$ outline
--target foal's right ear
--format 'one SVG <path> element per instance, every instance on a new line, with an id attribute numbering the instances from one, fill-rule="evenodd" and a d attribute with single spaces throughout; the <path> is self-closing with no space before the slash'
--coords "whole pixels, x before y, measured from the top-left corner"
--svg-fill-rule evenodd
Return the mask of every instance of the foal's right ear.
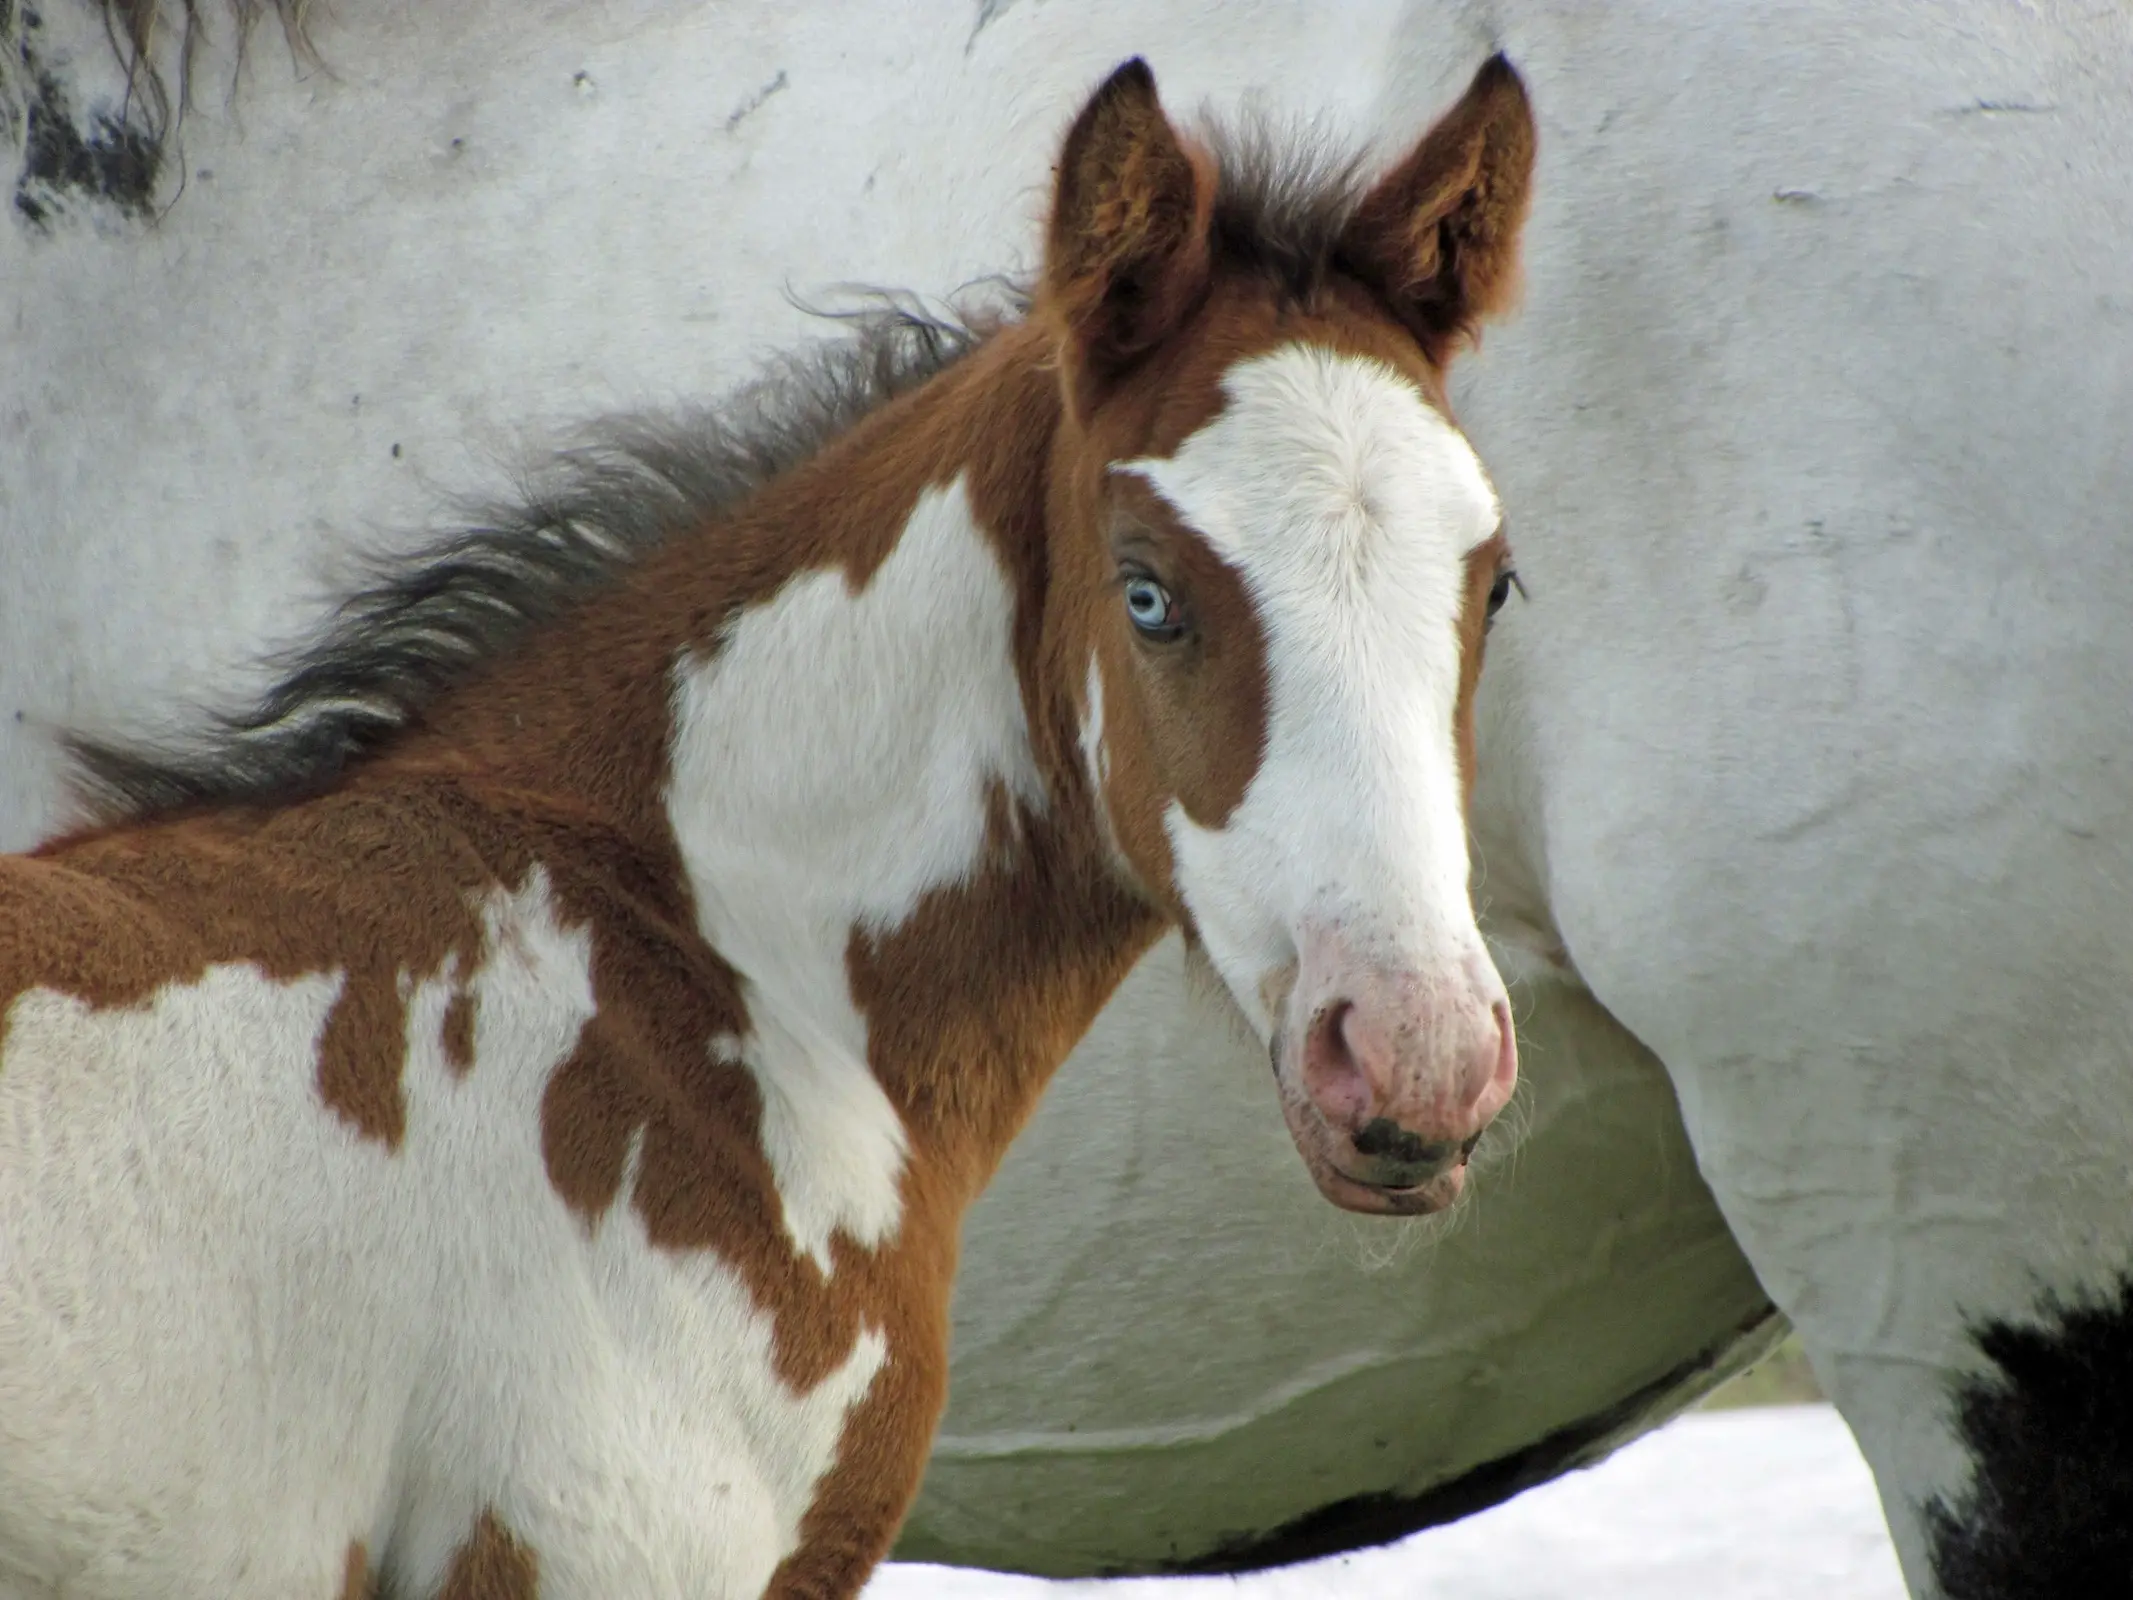
<path id="1" fill-rule="evenodd" d="M 1483 65 L 1462 98 L 1360 203 L 1341 240 L 1341 254 L 1349 268 L 1381 290 L 1436 363 L 1444 363 L 1482 320 L 1503 313 L 1515 297 L 1520 267 L 1520 239 L 1529 204 L 1537 135 L 1524 83 L 1501 54 Z"/>
<path id="2" fill-rule="evenodd" d="M 1116 379 L 1178 327 L 1206 288 L 1210 269 L 1210 222 L 1215 186 L 1210 159 L 1181 140 L 1159 103 L 1152 71 L 1137 57 L 1118 68 L 1085 105 L 1068 134 L 1058 164 L 1043 279 L 1045 299 L 1063 326 L 1069 395 L 1084 417 Z"/>

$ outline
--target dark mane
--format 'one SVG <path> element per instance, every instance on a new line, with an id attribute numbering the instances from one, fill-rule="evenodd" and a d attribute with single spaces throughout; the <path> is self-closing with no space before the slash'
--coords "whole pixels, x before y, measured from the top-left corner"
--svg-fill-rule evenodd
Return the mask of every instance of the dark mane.
<path id="1" fill-rule="evenodd" d="M 788 355 L 715 406 L 667 417 L 633 416 L 602 422 L 525 479 L 516 498 L 469 507 L 458 526 L 414 555 L 371 560 L 364 583 L 338 605 L 319 638 L 277 659 L 285 675 L 257 704 L 241 712 L 210 715 L 202 732 L 175 742 L 152 745 L 68 734 L 77 794 L 92 819 L 112 823 L 225 803 L 266 802 L 316 790 L 395 736 L 446 690 L 594 592 L 665 540 L 715 522 L 767 482 L 801 465 L 870 412 L 961 360 L 1023 303 L 1018 290 L 999 285 L 1005 305 L 992 311 L 929 313 L 907 296 L 874 295 L 861 310 L 827 313 L 849 325 L 849 334 Z"/>
<path id="2" fill-rule="evenodd" d="M 77 794 L 91 820 L 115 823 L 219 804 L 271 802 L 318 790 L 407 727 L 441 694 L 592 593 L 668 538 L 714 523 L 765 483 L 802 464 L 873 409 L 941 372 L 975 348 L 1005 316 L 1028 309 L 1022 292 L 1001 281 L 992 306 L 974 315 L 926 313 L 911 297 L 873 295 L 860 311 L 833 313 L 851 332 L 780 360 L 723 402 L 673 417 L 631 416 L 598 424 L 525 480 L 515 498 L 466 508 L 459 524 L 413 556 L 374 560 L 316 640 L 276 659 L 281 680 L 249 710 L 208 715 L 198 734 L 161 744 L 68 734 Z M 1361 196 L 1362 158 L 1310 130 L 1281 129 L 1258 117 L 1203 133 L 1218 162 L 1214 247 L 1225 266 L 1265 277 L 1284 298 L 1307 302 L 1337 263 L 1341 233 Z"/>
<path id="3" fill-rule="evenodd" d="M 190 102 L 193 70 L 211 29 L 212 0 L 94 0 L 115 58 L 127 75 L 127 103 L 121 118 L 152 146 L 159 146 L 176 128 Z M 277 18 L 291 55 L 303 66 L 318 64 L 307 28 L 313 0 L 222 0 L 240 63 L 255 26 L 268 14 Z M 22 94 L 10 78 L 34 70 L 26 56 L 25 26 L 34 22 L 28 0 L 0 0 L 0 107 Z M 165 79 L 163 64 L 174 69 L 175 84 Z"/>
<path id="4" fill-rule="evenodd" d="M 1337 262 L 1342 233 L 1365 192 L 1365 152 L 1341 146 L 1322 130 L 1312 125 L 1281 126 L 1261 114 L 1226 122 L 1204 117 L 1200 136 L 1217 159 L 1218 177 L 1212 223 L 1216 253 L 1223 264 L 1267 278 L 1288 300 L 1307 302 Z"/>

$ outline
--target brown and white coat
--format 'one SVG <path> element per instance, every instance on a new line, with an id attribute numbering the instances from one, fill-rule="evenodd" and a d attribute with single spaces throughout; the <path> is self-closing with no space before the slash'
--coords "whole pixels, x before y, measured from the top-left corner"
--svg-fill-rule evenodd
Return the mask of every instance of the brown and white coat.
<path id="1" fill-rule="evenodd" d="M 1505 560 L 1494 493 L 1443 404 L 1445 362 L 1510 291 L 1533 143 L 1523 90 L 1499 61 L 1409 157 L 1367 193 L 1290 194 L 1175 134 L 1138 62 L 1113 75 L 1067 136 L 1035 310 L 728 505 L 621 448 L 590 469 L 667 495 L 650 541 L 556 512 L 511 541 L 461 542 L 386 591 L 220 754 L 223 788 L 103 757 L 149 804 L 0 869 L 0 1595 L 849 1595 L 883 1555 L 917 1483 L 942 1398 L 957 1225 L 1057 1065 L 1136 956 L 1167 923 L 1184 924 L 1269 1046 L 1291 1131 L 1328 1197 L 1366 1211 L 1432 1210 L 1457 1196 L 1464 1150 L 1511 1093 L 1516 1050 L 1466 895 L 1467 710 Z"/>

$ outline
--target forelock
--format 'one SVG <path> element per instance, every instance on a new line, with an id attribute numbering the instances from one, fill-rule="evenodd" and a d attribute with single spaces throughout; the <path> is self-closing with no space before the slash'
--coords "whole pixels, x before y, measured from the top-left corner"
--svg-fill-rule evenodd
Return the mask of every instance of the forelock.
<path id="1" fill-rule="evenodd" d="M 1263 113 L 1249 113 L 1233 119 L 1203 118 L 1198 135 L 1216 159 L 1218 178 L 1211 222 L 1217 265 L 1264 278 L 1284 300 L 1308 304 L 1335 265 L 1344 231 L 1365 192 L 1365 152 L 1341 141 L 1319 124 L 1279 121 Z"/>

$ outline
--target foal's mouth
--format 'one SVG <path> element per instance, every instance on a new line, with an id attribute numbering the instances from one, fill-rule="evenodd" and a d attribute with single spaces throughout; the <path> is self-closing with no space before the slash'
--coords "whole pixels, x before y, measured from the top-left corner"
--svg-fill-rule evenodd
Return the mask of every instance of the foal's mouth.
<path id="1" fill-rule="evenodd" d="M 1285 1120 L 1301 1159 L 1323 1198 L 1342 1209 L 1369 1215 L 1416 1216 L 1442 1211 L 1455 1203 L 1463 1193 L 1469 1161 L 1483 1135 L 1478 1131 L 1438 1160 L 1412 1164 L 1396 1161 L 1354 1160 L 1356 1142 L 1333 1127 L 1281 1073 L 1278 1041 L 1270 1051 Z"/>
<path id="2" fill-rule="evenodd" d="M 1323 1197 L 1346 1210 L 1370 1215 L 1417 1216 L 1439 1212 L 1453 1205 L 1463 1193 L 1466 1169 L 1464 1161 L 1425 1181 L 1410 1185 L 1376 1183 L 1349 1175 L 1329 1163 L 1322 1164 L 1307 1157 L 1305 1161 Z"/>

